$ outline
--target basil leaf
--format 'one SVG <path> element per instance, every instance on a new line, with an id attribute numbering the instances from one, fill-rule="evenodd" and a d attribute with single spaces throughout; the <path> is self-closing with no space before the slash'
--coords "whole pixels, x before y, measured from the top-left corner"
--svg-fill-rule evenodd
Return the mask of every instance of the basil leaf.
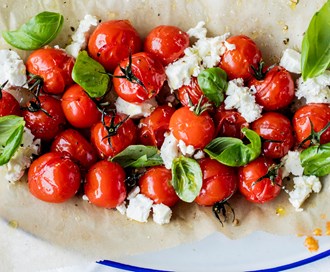
<path id="1" fill-rule="evenodd" d="M 261 151 L 261 140 L 259 135 L 255 132 L 247 128 L 242 128 L 242 132 L 250 142 L 249 144 L 245 145 L 243 141 L 237 138 L 229 137 L 219 137 L 214 139 L 208 144 L 204 150 L 211 158 L 216 160 L 223 164 L 234 167 L 242 166 L 254 160 L 260 155 Z"/>
<path id="2" fill-rule="evenodd" d="M 163 164 L 163 161 L 161 157 L 157 148 L 153 146 L 135 145 L 130 145 L 125 149 L 121 152 L 112 158 L 111 161 L 117 162 L 118 163 L 124 168 L 128 167 L 132 167 L 136 168 L 154 166 Z"/>
<path id="3" fill-rule="evenodd" d="M 209 68 L 202 71 L 197 77 L 198 83 L 204 95 L 218 107 L 223 102 L 225 90 L 227 89 L 228 84 L 227 79 L 227 75 L 225 71 L 218 67 L 213 67 L 215 68 Z"/>
<path id="4" fill-rule="evenodd" d="M 90 57 L 86 51 L 81 51 L 78 56 L 72 71 L 72 77 L 74 81 L 78 84 L 88 93 L 90 97 L 96 98 L 100 97 L 104 95 L 108 89 L 109 77 L 106 73 L 105 68 L 101 64 Z"/>
<path id="5" fill-rule="evenodd" d="M 49 12 L 45 11 L 36 15 L 18 29 L 13 31 L 3 31 L 2 35 L 6 42 L 16 48 L 24 50 L 31 50 L 38 49 L 45 45 L 49 44 L 58 34 L 62 28 L 64 20 L 63 16 L 59 13 Z"/>
<path id="6" fill-rule="evenodd" d="M 7 115 L 9 116 L 0 117 L 0 165 L 6 164 L 11 158 L 18 148 L 22 141 L 23 134 L 24 128 L 25 123 L 23 118 L 17 116 L 11 115 Z"/>
<path id="7" fill-rule="evenodd" d="M 303 38 L 302 45 L 301 63 L 302 75 L 304 81 L 308 78 L 312 78 L 322 74 L 330 65 L 330 30 L 329 32 L 330 25 L 330 1 L 327 1 L 319 11 L 315 13 L 311 20 L 307 30 Z"/>
<path id="8" fill-rule="evenodd" d="M 300 157 L 301 163 L 304 168 L 304 175 L 314 175 L 320 177 L 330 174 L 330 143 L 325 144 L 312 146 L 306 149 L 301 152 Z"/>
<path id="9" fill-rule="evenodd" d="M 186 202 L 193 202 L 198 195 L 201 189 L 203 180 L 202 176 L 202 172 L 199 164 L 196 160 L 182 156 L 173 160 L 172 167 L 172 184 L 176 192 L 180 199 Z"/>

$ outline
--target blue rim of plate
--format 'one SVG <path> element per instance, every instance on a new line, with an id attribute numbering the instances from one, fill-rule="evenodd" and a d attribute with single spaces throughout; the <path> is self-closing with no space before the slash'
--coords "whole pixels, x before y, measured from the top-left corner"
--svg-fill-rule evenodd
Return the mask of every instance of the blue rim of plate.
<path id="1" fill-rule="evenodd" d="M 262 269 L 254 270 L 249 270 L 249 272 L 273 272 L 281 270 L 281 271 L 295 268 L 314 262 L 330 256 L 330 249 L 325 251 L 304 259 L 298 261 L 283 265 L 278 266 L 271 268 Z M 171 270 L 162 270 L 140 267 L 126 264 L 109 260 L 103 260 L 96 262 L 99 264 L 110 267 L 128 271 L 147 272 L 167 272 Z"/>

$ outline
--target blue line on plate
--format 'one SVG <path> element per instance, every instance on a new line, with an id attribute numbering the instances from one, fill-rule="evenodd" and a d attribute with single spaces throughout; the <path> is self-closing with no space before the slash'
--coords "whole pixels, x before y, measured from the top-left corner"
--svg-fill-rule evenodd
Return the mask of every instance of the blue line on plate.
<path id="1" fill-rule="evenodd" d="M 129 265 L 113 261 L 107 260 L 102 260 L 97 262 L 99 264 L 111 267 L 128 271 L 145 272 L 171 272 L 167 270 L 161 270 L 146 268 L 139 267 L 131 265 Z"/>

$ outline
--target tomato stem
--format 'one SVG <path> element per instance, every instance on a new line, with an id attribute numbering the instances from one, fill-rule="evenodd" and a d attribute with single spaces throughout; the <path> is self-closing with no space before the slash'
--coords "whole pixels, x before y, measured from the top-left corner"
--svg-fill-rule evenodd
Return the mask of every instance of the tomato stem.
<path id="1" fill-rule="evenodd" d="M 275 182 L 276 177 L 279 175 L 279 169 L 284 165 L 281 163 L 277 164 L 272 164 L 268 169 L 267 173 L 259 178 L 251 184 L 253 185 L 251 186 L 255 186 L 257 183 L 266 178 L 270 179 L 272 185 L 274 186 L 276 185 L 281 187 L 281 185 Z"/>
<path id="2" fill-rule="evenodd" d="M 9 81 L 10 80 L 5 81 L 0 87 L 0 99 L 2 99 L 2 92 L 4 88 L 7 84 Z"/>
<path id="3" fill-rule="evenodd" d="M 306 138 L 299 144 L 298 148 L 302 147 L 307 141 L 311 141 L 310 142 L 308 146 L 309 147 L 313 145 L 318 145 L 320 144 L 320 140 L 322 135 L 330 126 L 330 122 L 328 122 L 326 126 L 318 132 L 317 133 L 314 129 L 314 126 L 312 122 L 309 117 L 310 127 L 311 125 L 311 131 L 310 135 Z"/>

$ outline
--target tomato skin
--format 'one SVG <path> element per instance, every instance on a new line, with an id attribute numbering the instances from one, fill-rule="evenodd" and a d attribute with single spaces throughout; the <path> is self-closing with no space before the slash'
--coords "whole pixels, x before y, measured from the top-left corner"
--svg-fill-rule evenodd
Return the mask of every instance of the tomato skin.
<path id="1" fill-rule="evenodd" d="M 84 186 L 84 192 L 90 202 L 95 205 L 100 207 L 109 208 L 114 208 L 121 204 L 125 200 L 127 193 L 126 194 L 125 180 L 126 176 L 125 172 L 121 166 L 117 163 L 104 160 L 102 160 L 93 165 L 88 172 L 86 176 L 86 182 Z"/>
<path id="2" fill-rule="evenodd" d="M 275 112 L 268 112 L 263 114 L 260 118 L 253 122 L 251 128 L 264 140 L 262 146 L 263 150 L 263 154 L 267 157 L 275 159 L 279 159 L 286 155 L 291 148 L 294 144 L 295 140 L 294 141 L 293 130 L 290 120 L 282 114 Z"/>
<path id="3" fill-rule="evenodd" d="M 28 171 L 28 184 L 30 192 L 37 198 L 44 201 L 54 203 L 60 203 L 69 199 L 75 195 L 79 188 L 81 183 L 81 177 L 79 167 L 69 158 L 67 156 L 57 152 L 48 152 L 33 161 Z"/>
<path id="4" fill-rule="evenodd" d="M 330 105 L 321 103 L 315 103 L 309 104 L 303 106 L 296 111 L 293 117 L 292 122 L 295 135 L 298 145 L 311 134 L 311 127 L 310 122 L 312 122 L 314 130 L 318 132 L 324 128 L 330 121 Z M 330 127 L 321 135 L 320 143 L 323 144 L 330 142 Z M 311 141 L 307 141 L 302 147 L 308 147 L 310 142 Z"/>
<path id="5" fill-rule="evenodd" d="M 138 140 L 141 144 L 149 146 L 156 146 L 159 148 L 161 147 L 164 141 L 164 133 L 169 131 L 169 125 L 170 119 L 175 110 L 174 108 L 167 105 L 163 105 L 158 107 L 147 117 L 141 119 L 138 128 L 137 136 L 138 134 Z"/>
<path id="6" fill-rule="evenodd" d="M 20 116 L 22 115 L 19 103 L 12 94 L 9 93 L 5 91 L 2 91 L 1 93 L 0 104 L 0 117 L 9 115 L 13 115 Z"/>
<path id="7" fill-rule="evenodd" d="M 244 35 L 238 35 L 236 36 L 229 37 L 226 41 L 231 44 L 235 45 L 235 49 L 231 50 L 227 50 L 221 58 L 219 66 L 221 68 L 227 73 L 229 80 L 237 78 L 242 78 L 246 83 L 252 78 L 253 72 L 251 65 L 257 69 L 259 64 L 262 59 L 262 55 L 260 50 L 252 39 Z"/>
<path id="8" fill-rule="evenodd" d="M 88 128 L 97 122 L 101 120 L 101 113 L 98 109 L 95 103 L 88 95 L 83 89 L 82 87 L 77 84 L 74 84 L 66 90 L 62 97 L 61 102 L 62 108 L 66 118 L 71 125 L 77 128 Z"/>
<path id="9" fill-rule="evenodd" d="M 256 90 L 255 98 L 257 103 L 262 106 L 265 111 L 273 111 L 285 108 L 292 102 L 295 96 L 295 91 L 294 82 L 289 72 L 284 68 L 280 66 L 275 66 L 266 73 L 265 78 L 261 80 L 253 79 L 249 82 L 249 86 L 254 86 Z"/>
<path id="10" fill-rule="evenodd" d="M 215 131 L 215 129 L 213 121 L 209 114 L 205 111 L 201 114 L 197 115 L 187 107 L 181 107 L 174 112 L 170 120 L 169 128 L 172 132 L 174 136 L 177 140 L 182 140 L 187 146 L 191 145 L 195 148 L 204 148 L 213 138 Z"/>
<path id="11" fill-rule="evenodd" d="M 188 85 L 184 85 L 178 89 L 178 98 L 183 106 L 190 106 L 190 102 L 191 100 L 192 103 L 193 105 L 197 105 L 200 99 L 203 95 L 203 93 L 199 86 L 198 81 L 196 77 L 192 77 L 190 82 Z M 202 100 L 202 104 L 204 104 L 209 101 L 208 100 L 205 96 Z M 189 101 L 189 97 L 190 98 L 190 101 Z"/>
<path id="12" fill-rule="evenodd" d="M 281 170 L 279 171 L 277 176 L 274 181 L 277 185 L 276 184 L 272 185 L 270 178 L 264 178 L 259 181 L 257 180 L 267 174 L 269 168 L 273 163 L 272 159 L 267 158 L 263 157 L 260 157 L 255 160 L 251 162 L 244 166 L 240 167 L 238 171 L 239 175 L 239 190 L 244 197 L 249 201 L 256 203 L 264 203 L 272 200 L 279 195 L 281 189 L 280 185 L 282 184 L 281 174 Z"/>
<path id="13" fill-rule="evenodd" d="M 88 52 L 91 57 L 103 65 L 108 72 L 113 72 L 118 65 L 123 59 L 128 57 L 131 52 L 133 54 L 141 51 L 142 44 L 141 39 L 138 33 L 128 20 L 110 20 L 99 24 L 91 35 L 89 39 L 88 46 Z"/>
<path id="14" fill-rule="evenodd" d="M 166 25 L 160 25 L 151 30 L 147 36 L 144 42 L 144 51 L 149 53 L 161 61 L 164 66 L 165 66 L 183 56 L 184 50 L 188 47 L 190 43 L 189 39 L 189 35 L 176 26 Z"/>
<path id="15" fill-rule="evenodd" d="M 49 47 L 45 47 L 37 50 L 31 53 L 26 62 L 26 68 L 29 73 L 42 77 L 43 81 L 43 89 L 46 93 L 55 94 L 59 94 L 63 93 L 66 87 L 70 86 L 73 82 L 71 75 L 74 64 L 74 58 L 65 53 L 63 50 Z"/>
<path id="16" fill-rule="evenodd" d="M 170 207 L 174 206 L 179 200 L 179 198 L 176 193 L 173 187 L 171 182 L 172 178 L 171 170 L 165 168 L 165 166 L 158 166 L 149 168 L 140 178 L 139 183 L 140 189 L 142 194 L 153 200 L 157 204 L 161 203 Z"/>
<path id="17" fill-rule="evenodd" d="M 218 202 L 224 201 L 231 197 L 235 192 L 238 186 L 238 177 L 236 169 L 222 164 L 217 161 L 210 158 L 204 158 L 199 161 L 203 175 L 203 184 L 200 192 L 195 201 L 198 205 L 211 206 Z"/>

